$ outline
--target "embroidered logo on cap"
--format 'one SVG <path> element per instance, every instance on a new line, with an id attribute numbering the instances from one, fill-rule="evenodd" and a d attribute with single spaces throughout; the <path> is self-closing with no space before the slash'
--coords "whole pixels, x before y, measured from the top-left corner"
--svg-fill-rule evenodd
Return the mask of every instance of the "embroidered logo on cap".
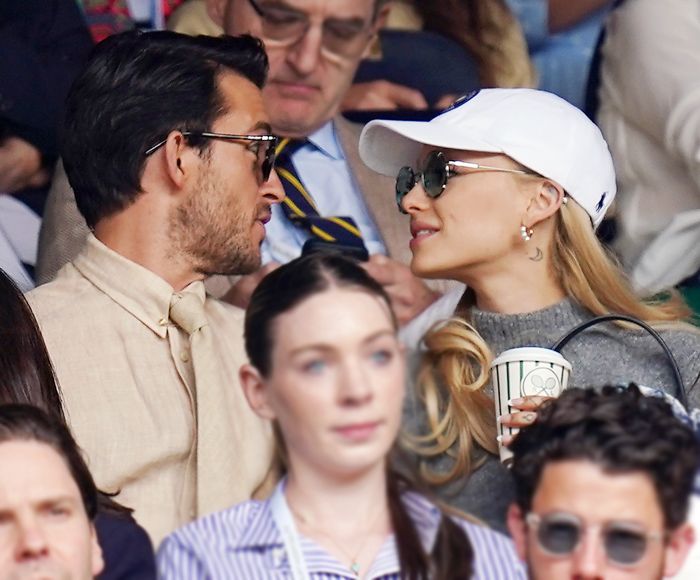
<path id="1" fill-rule="evenodd" d="M 480 89 L 476 89 L 457 98 L 453 103 L 443 110 L 443 113 L 450 111 L 464 104 L 474 98 L 480 91 Z"/>
<path id="2" fill-rule="evenodd" d="M 600 212 L 603 208 L 607 194 L 609 192 L 604 192 L 595 207 L 595 212 Z"/>

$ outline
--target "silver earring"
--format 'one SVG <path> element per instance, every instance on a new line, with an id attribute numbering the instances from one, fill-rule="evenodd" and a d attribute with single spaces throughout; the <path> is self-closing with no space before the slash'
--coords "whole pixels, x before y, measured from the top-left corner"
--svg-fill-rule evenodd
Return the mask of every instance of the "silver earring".
<path id="1" fill-rule="evenodd" d="M 521 225 L 520 230 L 520 234 L 524 242 L 526 242 L 530 241 L 531 237 L 533 236 L 534 232 L 532 228 L 527 228 L 525 225 Z"/>

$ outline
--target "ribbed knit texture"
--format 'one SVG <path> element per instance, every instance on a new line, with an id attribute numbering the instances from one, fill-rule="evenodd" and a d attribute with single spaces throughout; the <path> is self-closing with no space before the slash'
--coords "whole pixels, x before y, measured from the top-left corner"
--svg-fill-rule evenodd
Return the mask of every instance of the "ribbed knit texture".
<path id="1" fill-rule="evenodd" d="M 589 386 L 600 387 L 606 384 L 626 384 L 632 381 L 649 387 L 661 388 L 673 395 L 675 391 L 671 370 L 661 346 L 643 329 L 624 329 L 612 323 L 603 323 L 586 330 L 573 339 L 561 352 L 573 368 L 569 386 L 584 387 Z M 507 349 L 524 346 L 550 347 L 569 331 L 579 324 L 592 318 L 592 314 L 568 298 L 555 305 L 532 313 L 507 315 L 472 309 L 472 322 L 492 349 L 494 356 Z M 660 330 L 661 336 L 668 345 L 678 364 L 684 381 L 689 403 L 693 407 L 700 407 L 700 388 L 696 387 L 700 373 L 700 332 L 684 329 Z"/>
<path id="2" fill-rule="evenodd" d="M 562 353 L 573 366 L 569 386 L 582 387 L 589 386 L 600 387 L 606 384 L 626 384 L 632 381 L 651 387 L 661 388 L 673 394 L 675 389 L 670 368 L 664 353 L 656 341 L 642 329 L 625 329 L 610 323 L 604 323 L 583 331 L 564 348 Z M 496 356 L 506 349 L 524 346 L 550 347 L 575 326 L 592 318 L 592 314 L 568 298 L 555 305 L 532 313 L 509 315 L 487 312 L 472 308 L 471 319 Z M 488 454 L 485 463 L 469 476 L 437 490 L 439 497 L 445 502 L 482 519 L 494 528 L 504 531 L 506 510 L 513 497 L 513 488 L 509 472 L 500 463 L 497 457 Z M 677 360 L 685 384 L 690 407 L 700 407 L 700 389 L 697 385 L 700 368 L 700 333 L 689 328 L 659 331 Z M 411 387 L 408 394 L 404 414 L 404 423 L 408 430 L 425 432 L 425 414 L 415 396 L 415 387 Z M 448 456 L 441 456 L 430 462 L 433 469 L 447 471 L 453 462 Z M 411 371 L 418 369 L 419 353 L 413 353 L 409 359 Z M 473 458 L 483 457 L 486 452 L 478 447 Z"/>

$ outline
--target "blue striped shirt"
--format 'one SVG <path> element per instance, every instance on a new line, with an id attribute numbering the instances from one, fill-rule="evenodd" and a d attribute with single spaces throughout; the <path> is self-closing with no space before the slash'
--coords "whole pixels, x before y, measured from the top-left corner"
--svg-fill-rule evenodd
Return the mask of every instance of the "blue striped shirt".
<path id="1" fill-rule="evenodd" d="M 274 522 L 269 501 L 248 501 L 231 508 L 200 519 L 176 531 L 165 539 L 158 552 L 159 577 L 165 580 L 185 579 L 212 580 L 290 578 L 290 571 L 281 536 Z M 481 580 L 495 580 L 526 579 L 526 573 L 516 554 L 511 540 L 495 531 L 463 520 L 455 520 L 466 532 L 472 544 L 475 557 L 473 578 Z M 301 536 L 301 548 L 312 580 L 355 580 L 355 576 L 350 570 L 313 541 Z M 403 501 L 427 551 L 433 545 L 440 522 L 441 512 L 423 496 L 413 493 L 405 493 Z M 400 580 L 400 570 L 394 535 L 387 539 L 364 577 L 374 580 Z"/>

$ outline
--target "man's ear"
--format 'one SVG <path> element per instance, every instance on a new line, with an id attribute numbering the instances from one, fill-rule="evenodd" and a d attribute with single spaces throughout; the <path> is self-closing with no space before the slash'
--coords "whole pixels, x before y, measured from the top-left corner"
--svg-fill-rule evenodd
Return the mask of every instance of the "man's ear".
<path id="1" fill-rule="evenodd" d="M 565 194 L 563 188 L 556 182 L 544 179 L 538 185 L 529 201 L 523 223 L 530 228 L 534 228 L 536 225 L 550 217 L 559 210 L 564 200 Z"/>
<path id="2" fill-rule="evenodd" d="M 372 30 L 373 34 L 377 34 L 379 30 L 383 28 L 386 24 L 389 15 L 391 11 L 393 2 L 389 1 L 390 2 L 385 2 L 378 12 L 375 18 L 372 26 Z"/>
<path id="3" fill-rule="evenodd" d="M 676 575 L 681 569 L 689 552 L 695 541 L 695 533 L 692 525 L 688 523 L 684 523 L 671 533 L 665 548 L 664 577 L 670 577 Z"/>
<path id="4" fill-rule="evenodd" d="M 91 567 L 92 577 L 95 578 L 104 570 L 104 562 L 102 550 L 99 544 L 96 531 L 94 524 L 91 524 L 91 537 L 90 541 L 91 551 Z"/>
<path id="5" fill-rule="evenodd" d="M 375 46 L 378 53 L 379 51 L 379 41 L 377 37 L 379 32 L 386 24 L 392 6 L 392 2 L 385 2 L 378 12 L 372 24 L 370 38 L 368 41 L 364 51 L 362 55 L 362 59 L 375 56 Z"/>
<path id="6" fill-rule="evenodd" d="M 240 383 L 247 401 L 252 410 L 263 419 L 272 420 L 277 417 L 269 404 L 266 382 L 257 369 L 253 366 L 249 364 L 244 364 L 239 371 L 239 377 Z"/>
<path id="7" fill-rule="evenodd" d="M 522 561 L 527 561 L 527 526 L 521 508 L 515 503 L 511 503 L 508 509 L 507 516 L 507 527 L 514 542 L 517 553 Z"/>
<path id="8" fill-rule="evenodd" d="M 206 10 L 211 20 L 219 26 L 223 28 L 224 24 L 224 16 L 227 4 L 229 0 L 206 0 Z"/>
<path id="9" fill-rule="evenodd" d="M 195 149 L 187 146 L 186 139 L 180 131 L 172 131 L 168 136 L 164 146 L 165 170 L 170 180 L 178 189 L 182 188 L 185 184 L 199 169 L 201 162 L 201 158 Z"/>

